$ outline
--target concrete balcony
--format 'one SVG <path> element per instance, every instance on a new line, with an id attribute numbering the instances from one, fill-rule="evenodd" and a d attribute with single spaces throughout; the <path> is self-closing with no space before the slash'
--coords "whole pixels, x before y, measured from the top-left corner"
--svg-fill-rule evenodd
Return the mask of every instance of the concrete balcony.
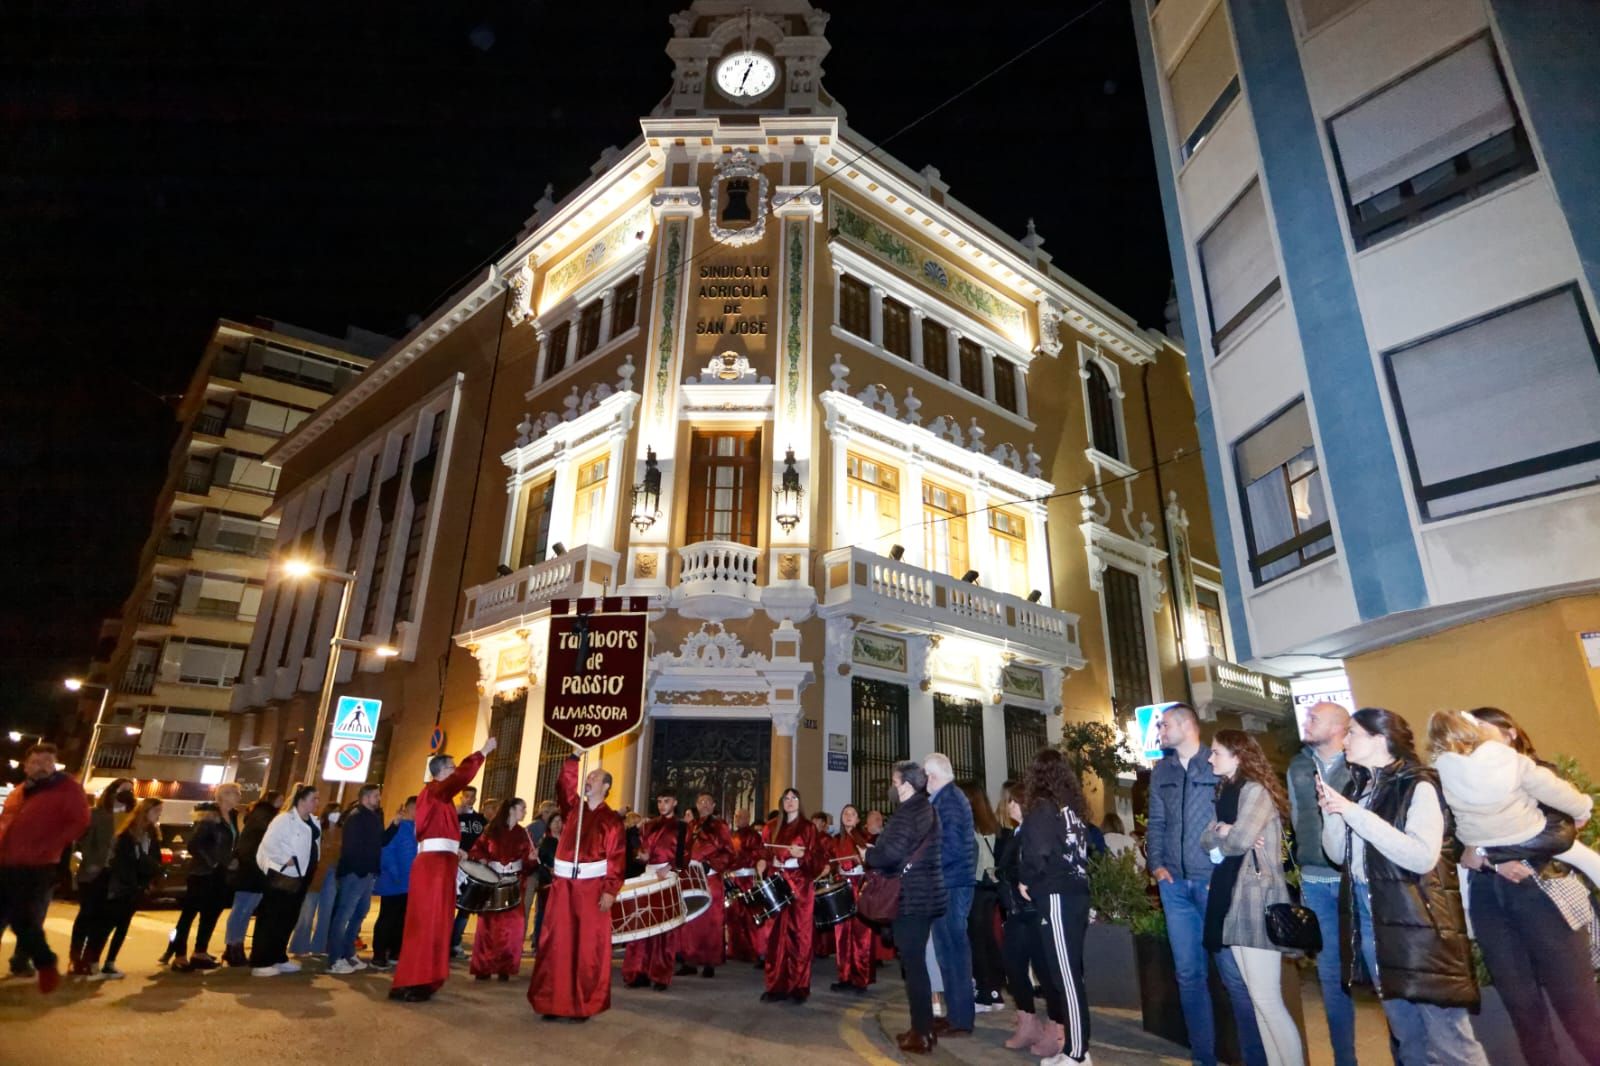
<path id="1" fill-rule="evenodd" d="M 1289 720 L 1293 715 L 1291 691 L 1285 680 L 1209 655 L 1189 661 L 1190 681 L 1197 709 L 1204 718 L 1213 720 L 1219 710 L 1244 715 L 1265 716 L 1276 721 Z"/>
<path id="2" fill-rule="evenodd" d="M 761 604 L 762 591 L 758 580 L 761 549 L 729 541 L 709 540 L 684 546 L 678 550 L 681 562 L 678 583 L 672 590 L 670 604 L 684 617 L 719 621 L 750 617 Z"/>
<path id="3" fill-rule="evenodd" d="M 857 547 L 832 550 L 824 555 L 825 589 L 821 615 L 847 614 L 902 630 L 979 638 L 1005 644 L 1014 653 L 1043 664 L 1076 668 L 1083 666 L 1076 615 L 885 557 Z"/>
<path id="4" fill-rule="evenodd" d="M 551 600 L 603 596 L 607 594 L 617 569 L 618 553 L 590 545 L 582 545 L 561 555 L 467 589 L 462 630 L 470 633 L 547 610 Z"/>

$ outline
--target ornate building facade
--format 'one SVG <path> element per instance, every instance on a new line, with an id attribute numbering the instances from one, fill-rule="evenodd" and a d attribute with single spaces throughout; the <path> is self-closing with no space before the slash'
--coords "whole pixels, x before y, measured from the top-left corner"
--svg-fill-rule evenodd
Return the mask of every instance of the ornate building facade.
<path id="1" fill-rule="evenodd" d="M 673 89 L 627 149 L 604 152 L 591 180 L 556 203 L 548 192 L 511 252 L 436 311 L 348 391 L 273 453 L 284 469 L 279 550 L 356 573 L 347 636 L 397 646 L 400 656 L 343 658 L 336 690 L 385 700 L 376 758 L 393 788 L 409 791 L 435 738 L 461 752 L 494 733 L 502 745 L 484 772 L 484 796 L 546 797 L 565 749 L 542 729 L 549 606 L 553 599 L 615 594 L 648 597 L 652 618 L 645 728 L 601 751 L 623 804 L 640 806 L 656 788 L 711 789 L 725 807 L 768 808 L 793 783 L 813 808 L 886 804 L 891 763 L 937 749 L 992 794 L 1070 721 L 1126 722 L 1137 705 L 1180 698 L 1262 727 L 1288 713 L 1286 690 L 1231 663 L 1182 352 L 1052 266 L 1038 233 L 1011 238 L 953 198 L 933 167 L 913 172 L 855 133 L 821 83 L 827 16 L 802 0 L 699 0 L 672 21 Z M 273 783 L 299 777 L 340 590 L 271 582 L 235 706 L 251 712 L 250 744 L 270 752 Z"/>

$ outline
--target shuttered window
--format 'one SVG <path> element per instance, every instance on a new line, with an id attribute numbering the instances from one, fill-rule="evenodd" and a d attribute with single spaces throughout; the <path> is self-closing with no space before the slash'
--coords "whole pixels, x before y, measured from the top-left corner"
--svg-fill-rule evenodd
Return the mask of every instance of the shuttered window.
<path id="1" fill-rule="evenodd" d="M 1119 429 L 1119 404 L 1113 388 L 1103 368 L 1092 359 L 1085 363 L 1086 390 L 1092 446 L 1101 453 L 1119 461 L 1124 458 Z"/>
<path id="2" fill-rule="evenodd" d="M 596 299 L 583 307 L 580 313 L 578 342 L 576 359 L 580 359 L 599 348 L 604 309 L 602 300 Z"/>
<path id="3" fill-rule="evenodd" d="M 544 560 L 548 552 L 549 532 L 554 485 L 553 479 L 547 478 L 541 482 L 531 485 L 525 491 L 526 505 L 518 563 L 519 568 L 534 565 Z"/>
<path id="4" fill-rule="evenodd" d="M 614 291 L 613 304 L 613 316 L 611 336 L 616 338 L 636 325 L 640 284 L 638 276 L 634 275 L 620 283 Z"/>
<path id="5" fill-rule="evenodd" d="M 855 277 L 847 274 L 839 277 L 839 323 L 842 328 L 863 339 L 870 339 L 870 290 L 868 285 Z"/>
<path id="6" fill-rule="evenodd" d="M 949 357 L 948 350 L 949 334 L 947 328 L 935 321 L 924 319 L 922 325 L 923 351 L 923 367 L 941 378 L 947 378 L 949 371 Z"/>
<path id="7" fill-rule="evenodd" d="M 1146 638 L 1146 617 L 1142 601 L 1139 577 L 1116 567 L 1107 567 L 1102 574 L 1102 586 L 1109 638 L 1115 709 L 1119 716 L 1129 716 L 1135 707 L 1153 704 Z"/>
<path id="8" fill-rule="evenodd" d="M 980 396 L 985 395 L 983 367 L 984 355 L 981 345 L 964 338 L 958 341 L 958 350 L 960 381 L 962 387 L 968 391 Z"/>
<path id="9" fill-rule="evenodd" d="M 1017 382 L 1018 368 L 1009 360 L 998 358 L 993 360 L 994 386 L 994 402 L 1003 409 L 1013 412 L 1018 411 L 1017 394 Z"/>
<path id="10" fill-rule="evenodd" d="M 882 554 L 888 550 L 889 540 L 900 527 L 899 477 L 896 469 L 856 453 L 848 453 L 846 464 L 851 543 L 868 546 Z"/>
<path id="11" fill-rule="evenodd" d="M 964 576 L 968 568 L 966 503 L 963 494 L 931 482 L 923 481 L 924 564 L 928 569 L 958 577 Z"/>
<path id="12" fill-rule="evenodd" d="M 912 358 L 911 343 L 911 320 L 910 309 L 904 304 L 891 298 L 885 297 L 882 303 L 883 334 L 882 339 L 883 348 L 896 355 L 908 360 Z"/>
<path id="13" fill-rule="evenodd" d="M 1183 158 L 1187 159 L 1199 147 L 1239 91 L 1238 74 L 1225 4 L 1218 4 L 1171 73 L 1169 85 L 1175 120 Z"/>
<path id="14" fill-rule="evenodd" d="M 752 546 L 757 544 L 761 448 L 759 431 L 697 431 L 691 437 L 690 493 L 688 503 L 688 541 L 725 540 Z"/>
<path id="15" fill-rule="evenodd" d="M 1213 333 L 1213 348 L 1220 350 L 1226 339 L 1252 318 L 1280 288 L 1279 272 L 1260 184 L 1254 181 L 1199 242 L 1198 251 Z"/>
<path id="16" fill-rule="evenodd" d="M 562 322 L 551 330 L 547 339 L 547 355 L 545 377 L 546 381 L 565 370 L 571 327 L 569 322 Z"/>

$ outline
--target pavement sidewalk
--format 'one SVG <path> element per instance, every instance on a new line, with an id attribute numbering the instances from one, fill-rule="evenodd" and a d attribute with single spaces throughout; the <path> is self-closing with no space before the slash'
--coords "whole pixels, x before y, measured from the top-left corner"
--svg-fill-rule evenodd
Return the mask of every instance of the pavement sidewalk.
<path id="1" fill-rule="evenodd" d="M 1091 1008 L 1091 1036 L 1090 1053 L 1094 1066 L 1131 1066 L 1135 1064 L 1160 1064 L 1164 1066 L 1186 1066 L 1191 1061 L 1186 1049 L 1144 1031 L 1138 1012 L 1105 1008 Z M 1012 1051 L 1002 1046 L 1016 1026 L 1016 1012 L 1008 1006 L 1005 1010 L 978 1015 L 972 1036 L 940 1040 L 934 1053 L 926 1057 L 902 1056 L 913 1061 L 964 1063 L 984 1066 L 1011 1063 L 1021 1066 L 1038 1061 L 1026 1051 Z M 905 996 L 897 983 L 879 982 L 877 989 L 895 988 L 876 1011 L 876 1020 L 891 1048 L 897 1036 L 911 1026 Z"/>

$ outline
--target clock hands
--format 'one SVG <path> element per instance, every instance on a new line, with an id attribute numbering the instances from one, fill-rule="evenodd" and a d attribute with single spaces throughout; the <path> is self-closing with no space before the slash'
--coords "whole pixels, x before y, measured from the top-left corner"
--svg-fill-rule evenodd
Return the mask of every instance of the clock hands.
<path id="1" fill-rule="evenodd" d="M 749 76 L 755 65 L 755 60 L 752 58 L 747 61 L 743 76 L 736 92 L 742 95 L 744 88 Z"/>

